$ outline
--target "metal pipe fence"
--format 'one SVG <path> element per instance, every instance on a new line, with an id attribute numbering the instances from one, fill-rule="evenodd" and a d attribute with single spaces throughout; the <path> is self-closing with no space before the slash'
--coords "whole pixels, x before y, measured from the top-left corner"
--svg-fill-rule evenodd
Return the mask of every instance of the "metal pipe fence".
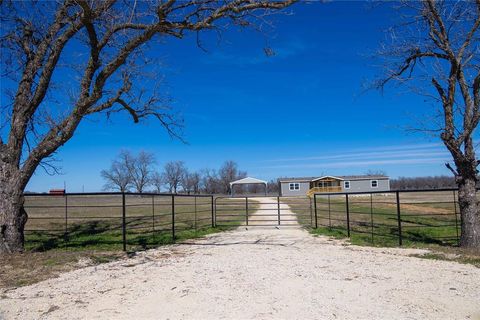
<path id="1" fill-rule="evenodd" d="M 25 227 L 26 247 L 31 249 L 42 250 L 62 247 L 69 248 L 82 248 L 89 247 L 115 249 L 120 248 L 125 251 L 132 249 L 152 247 L 159 244 L 173 242 L 187 232 L 199 231 L 214 226 L 213 195 L 192 195 L 148 193 L 68 193 L 63 195 L 43 194 L 25 194 L 25 202 L 24 207 L 29 217 Z"/>
<path id="2" fill-rule="evenodd" d="M 372 243 L 397 245 L 418 242 L 446 245 L 458 245 L 461 232 L 461 218 L 458 208 L 457 189 L 441 189 L 437 190 L 415 190 L 347 193 L 317 193 L 312 197 L 271 197 L 272 201 L 262 202 L 262 212 L 257 212 L 261 204 L 253 198 L 247 197 L 236 198 L 199 195 L 145 193 L 70 193 L 61 195 L 41 194 L 25 194 L 25 208 L 29 217 L 25 230 L 27 248 L 41 250 L 63 247 L 72 249 L 89 247 L 126 250 L 151 247 L 165 243 L 171 243 L 188 233 L 212 227 L 229 228 L 241 225 L 254 226 L 275 226 L 288 227 L 296 224 L 315 229 L 323 228 L 334 235 L 359 238 Z"/>
<path id="3" fill-rule="evenodd" d="M 459 245 L 461 231 L 460 214 L 458 210 L 457 189 L 437 189 L 435 190 L 399 190 L 391 191 L 314 194 L 314 213 L 315 220 L 311 227 L 316 228 L 323 228 L 339 236 L 356 237 L 372 243 L 402 245 L 415 242 L 430 243 L 442 245 Z"/>
<path id="4" fill-rule="evenodd" d="M 309 198 L 274 196 L 260 202 L 256 201 L 257 197 L 220 197 L 215 198 L 214 202 L 215 212 L 215 225 L 219 227 L 227 227 L 243 225 L 247 227 L 276 227 L 280 226 L 285 227 L 297 227 L 299 224 L 304 226 L 313 224 L 313 201 Z"/>

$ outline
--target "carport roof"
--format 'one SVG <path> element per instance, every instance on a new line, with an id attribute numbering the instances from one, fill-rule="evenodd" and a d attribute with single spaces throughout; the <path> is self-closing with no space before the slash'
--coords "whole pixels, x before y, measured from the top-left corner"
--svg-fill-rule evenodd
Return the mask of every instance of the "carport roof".
<path id="1" fill-rule="evenodd" d="M 250 177 L 247 177 L 245 178 L 230 182 L 230 185 L 237 184 L 265 184 L 266 186 L 267 182 L 266 181 Z"/>

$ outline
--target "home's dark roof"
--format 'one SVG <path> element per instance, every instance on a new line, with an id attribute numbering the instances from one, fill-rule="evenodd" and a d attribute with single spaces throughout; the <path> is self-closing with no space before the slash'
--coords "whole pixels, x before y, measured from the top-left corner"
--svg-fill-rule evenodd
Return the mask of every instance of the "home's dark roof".
<path id="1" fill-rule="evenodd" d="M 347 176 L 330 176 L 332 177 L 339 178 L 343 180 L 373 180 L 377 179 L 380 180 L 385 179 L 389 179 L 389 177 L 384 175 L 351 175 Z M 281 182 L 309 182 L 321 178 L 322 176 L 318 176 L 316 177 L 301 177 L 283 178 L 279 178 L 278 181 Z"/>

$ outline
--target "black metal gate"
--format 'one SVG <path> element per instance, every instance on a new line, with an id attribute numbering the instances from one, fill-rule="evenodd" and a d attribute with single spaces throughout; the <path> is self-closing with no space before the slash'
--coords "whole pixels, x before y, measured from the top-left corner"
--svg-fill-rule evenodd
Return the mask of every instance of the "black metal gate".
<path id="1" fill-rule="evenodd" d="M 311 198 L 305 197 L 217 197 L 214 202 L 215 224 L 218 227 L 233 227 L 242 225 L 252 227 L 293 227 L 304 226 L 311 227 L 313 222 L 313 210 Z"/>

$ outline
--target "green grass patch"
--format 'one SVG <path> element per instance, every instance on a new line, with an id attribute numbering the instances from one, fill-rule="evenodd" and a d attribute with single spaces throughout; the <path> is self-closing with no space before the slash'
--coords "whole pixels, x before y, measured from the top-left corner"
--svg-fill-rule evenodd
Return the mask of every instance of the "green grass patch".
<path id="1" fill-rule="evenodd" d="M 427 193 L 420 195 L 402 194 L 400 199 L 405 202 L 400 204 L 401 211 L 400 217 L 402 232 L 402 241 L 404 246 L 426 246 L 430 245 L 447 246 L 454 246 L 458 244 L 458 238 L 460 233 L 459 218 L 455 213 L 454 203 L 447 202 L 442 198 L 435 198 L 436 195 Z M 379 196 L 349 197 L 350 241 L 355 244 L 381 246 L 399 246 L 399 224 L 395 199 L 390 196 Z M 342 230 L 341 234 L 346 236 L 347 218 L 346 202 L 344 197 L 331 197 L 323 196 L 317 198 L 317 217 L 318 225 L 323 227 L 311 232 L 319 234 L 328 234 L 324 227 Z"/>
<path id="2" fill-rule="evenodd" d="M 109 251 L 122 250 L 123 246 L 123 237 L 121 231 L 107 231 L 98 232 L 98 229 L 93 229 L 87 224 L 81 226 L 87 230 L 72 234 L 50 234 L 39 232 L 30 233 L 26 235 L 26 240 L 25 247 L 27 251 L 42 252 L 53 250 L 84 251 L 100 250 L 101 251 Z M 214 228 L 208 227 L 197 229 L 175 230 L 175 240 L 174 242 L 172 230 L 155 231 L 127 231 L 126 237 L 127 251 L 131 251 L 144 250 L 189 239 L 202 237 L 209 234 L 229 230 L 237 226 L 233 225 Z"/>
<path id="3" fill-rule="evenodd" d="M 30 252 L 46 252 L 52 250 L 83 251 L 121 251 L 123 247 L 122 215 L 121 196 L 115 195 L 98 196 L 86 195 L 70 196 L 66 197 L 49 197 L 43 196 L 27 197 L 27 204 L 26 209 L 29 215 L 26 227 L 25 240 L 25 249 Z M 126 242 L 128 251 L 143 250 L 156 247 L 162 245 L 174 243 L 172 228 L 172 215 L 174 211 L 176 240 L 200 237 L 209 233 L 222 231 L 222 228 L 212 229 L 212 205 L 210 197 L 175 197 L 174 208 L 172 206 L 172 196 L 128 195 L 126 201 L 125 221 L 126 225 Z M 241 212 L 244 203 L 233 203 L 228 199 L 229 204 L 226 213 Z M 223 228 L 232 228 L 241 224 L 241 222 L 228 222 Z M 250 209 L 256 211 L 256 203 L 252 201 Z M 63 207 L 67 202 L 69 207 Z"/>
<path id="4" fill-rule="evenodd" d="M 435 228 L 431 229 L 427 228 L 423 229 L 415 228 L 415 229 L 402 231 L 402 246 L 409 247 L 446 246 L 455 246 L 457 242 L 456 238 L 450 238 L 452 230 L 448 228 Z M 393 227 L 378 226 L 373 229 L 374 234 L 372 235 L 370 225 L 363 228 L 356 226 L 351 229 L 349 241 L 353 244 L 358 245 L 363 245 L 383 247 L 394 247 L 399 246 L 398 228 Z M 347 228 L 342 226 L 335 226 L 331 228 L 322 226 L 316 229 L 312 228 L 310 232 L 315 235 L 322 235 L 331 236 L 337 238 L 348 238 Z"/>

